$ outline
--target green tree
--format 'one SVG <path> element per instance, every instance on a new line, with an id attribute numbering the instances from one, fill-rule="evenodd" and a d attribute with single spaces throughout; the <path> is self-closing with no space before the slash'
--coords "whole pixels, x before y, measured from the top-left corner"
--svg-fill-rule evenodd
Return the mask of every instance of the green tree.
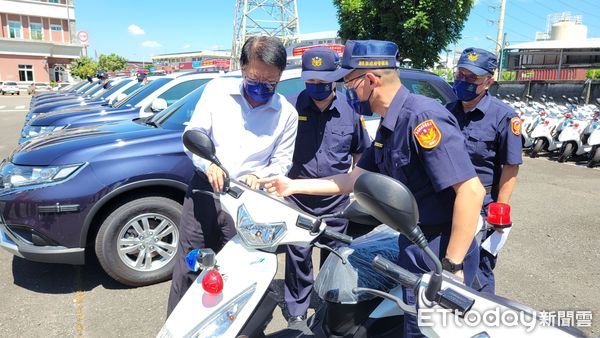
<path id="1" fill-rule="evenodd" d="M 98 63 L 87 56 L 83 56 L 79 58 L 74 60 L 73 60 L 70 66 L 69 70 L 72 76 L 74 76 L 83 79 L 89 75 L 93 76 L 98 69 Z"/>
<path id="2" fill-rule="evenodd" d="M 431 67 L 438 59 L 438 54 L 449 44 L 458 41 L 462 29 L 475 0 L 332 0 L 338 11 L 337 15 L 340 26 L 339 35 L 345 39 L 374 39 L 394 41 L 399 47 L 399 59 L 412 58 L 413 66 L 420 68 Z"/>
<path id="3" fill-rule="evenodd" d="M 124 69 L 127 63 L 127 59 L 123 57 L 113 53 L 107 55 L 101 54 L 98 58 L 98 62 L 100 69 L 111 72 L 114 71 L 118 71 Z"/>
<path id="4" fill-rule="evenodd" d="M 154 65 L 151 63 L 147 64 L 144 66 L 144 69 L 150 70 L 148 69 L 154 68 Z"/>
<path id="5" fill-rule="evenodd" d="M 586 71 L 586 79 L 600 79 L 600 69 L 590 69 Z"/>

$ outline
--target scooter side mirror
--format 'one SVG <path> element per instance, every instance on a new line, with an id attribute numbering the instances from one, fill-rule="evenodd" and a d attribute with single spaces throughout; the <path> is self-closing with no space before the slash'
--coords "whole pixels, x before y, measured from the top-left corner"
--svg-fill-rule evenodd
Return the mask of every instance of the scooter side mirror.
<path id="1" fill-rule="evenodd" d="M 377 226 L 383 223 L 371 215 L 370 215 L 367 209 L 363 207 L 360 203 L 355 200 L 344 209 L 339 215 L 339 217 L 349 220 L 353 222 L 369 226 Z"/>
<path id="2" fill-rule="evenodd" d="M 419 217 L 417 204 L 413 195 L 405 185 L 394 179 L 384 175 L 372 173 L 363 173 L 356 181 L 354 187 L 354 195 L 356 199 L 372 216 L 401 233 L 414 243 L 424 249 L 427 245 L 427 241 L 419 226 L 417 225 Z"/>
<path id="3" fill-rule="evenodd" d="M 184 132 L 183 137 L 183 142 L 184 146 L 194 154 L 217 165 L 219 167 L 224 171 L 227 177 L 229 176 L 228 173 L 219 160 L 216 156 L 216 152 L 214 144 L 208 135 L 198 130 L 189 130 Z"/>

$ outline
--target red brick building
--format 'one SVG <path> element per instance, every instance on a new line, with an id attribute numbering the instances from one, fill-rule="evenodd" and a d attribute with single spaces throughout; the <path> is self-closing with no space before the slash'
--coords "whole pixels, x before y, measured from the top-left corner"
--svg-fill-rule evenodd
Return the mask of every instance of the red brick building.
<path id="1" fill-rule="evenodd" d="M 73 0 L 0 0 L 0 81 L 47 82 L 51 81 L 70 82 L 70 76 L 68 72 L 68 66 L 72 60 L 81 56 L 83 48 L 79 43 L 75 35 L 75 14 Z"/>

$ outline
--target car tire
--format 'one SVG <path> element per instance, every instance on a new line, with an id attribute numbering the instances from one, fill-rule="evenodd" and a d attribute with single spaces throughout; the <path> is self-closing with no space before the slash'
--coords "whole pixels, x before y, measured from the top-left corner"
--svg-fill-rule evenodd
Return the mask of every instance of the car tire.
<path id="1" fill-rule="evenodd" d="M 175 201 L 166 197 L 150 196 L 126 201 L 111 212 L 104 220 L 97 234 L 95 244 L 95 252 L 101 265 L 108 275 L 122 284 L 133 286 L 144 286 L 164 281 L 170 279 L 175 262 L 179 236 L 178 229 L 182 211 L 182 205 Z"/>

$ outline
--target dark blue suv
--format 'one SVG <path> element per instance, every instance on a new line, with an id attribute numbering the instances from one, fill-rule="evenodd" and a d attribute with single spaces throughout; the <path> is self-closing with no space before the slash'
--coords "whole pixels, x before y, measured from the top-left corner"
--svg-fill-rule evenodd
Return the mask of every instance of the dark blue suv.
<path id="1" fill-rule="evenodd" d="M 182 150 L 181 135 L 203 91 L 200 87 L 155 116 L 117 123 L 61 130 L 29 141 L 18 147 L 0 167 L 3 188 L 0 192 L 0 246 L 14 254 L 29 260 L 59 263 L 84 264 L 85 250 L 94 250 L 102 266 L 109 275 L 124 284 L 138 286 L 157 282 L 170 278 L 179 235 L 178 228 L 184 195 L 193 172 L 193 164 Z M 438 98 L 445 103 L 454 99 L 451 87 L 440 78 L 428 72 L 404 70 L 401 76 L 408 89 Z M 298 69 L 285 71 L 277 90 L 288 97 L 298 93 L 304 86 Z"/>

